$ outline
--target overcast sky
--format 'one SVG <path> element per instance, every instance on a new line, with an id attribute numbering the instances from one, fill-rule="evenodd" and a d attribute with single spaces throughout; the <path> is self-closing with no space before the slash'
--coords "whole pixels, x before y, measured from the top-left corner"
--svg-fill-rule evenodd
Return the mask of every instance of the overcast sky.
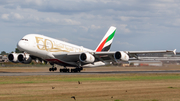
<path id="1" fill-rule="evenodd" d="M 171 50 L 176 49 L 180 51 L 180 0 L 0 0 L 0 46 L 2 51 L 10 52 L 15 50 L 17 42 L 24 36 L 27 34 L 33 33 L 42 34 L 54 38 L 62 40 L 91 49 L 95 49 L 111 25 L 117 28 L 114 39 L 111 49 L 112 51 L 121 50 L 125 51 L 156 50 Z"/>

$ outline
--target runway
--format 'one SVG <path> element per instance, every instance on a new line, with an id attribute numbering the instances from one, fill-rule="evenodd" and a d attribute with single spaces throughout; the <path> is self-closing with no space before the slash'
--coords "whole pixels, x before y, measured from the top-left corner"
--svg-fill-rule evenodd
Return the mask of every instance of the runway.
<path id="1" fill-rule="evenodd" d="M 29 76 L 44 75 L 79 75 L 94 74 L 129 74 L 144 73 L 172 73 L 170 74 L 175 73 L 180 73 L 180 70 L 162 70 L 158 71 L 103 71 L 93 72 L 95 71 L 91 72 L 89 72 L 85 71 L 87 72 L 73 73 L 68 73 L 52 72 L 0 72 L 0 76 Z"/>

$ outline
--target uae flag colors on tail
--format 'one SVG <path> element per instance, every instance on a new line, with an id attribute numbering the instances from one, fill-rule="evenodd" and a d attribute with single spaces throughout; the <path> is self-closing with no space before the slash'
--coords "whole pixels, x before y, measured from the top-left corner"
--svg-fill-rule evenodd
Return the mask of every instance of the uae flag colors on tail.
<path id="1" fill-rule="evenodd" d="M 98 46 L 95 51 L 98 52 L 105 51 L 109 51 L 112 43 L 113 42 L 114 34 L 115 36 L 116 27 L 111 26 L 103 38 Z"/>

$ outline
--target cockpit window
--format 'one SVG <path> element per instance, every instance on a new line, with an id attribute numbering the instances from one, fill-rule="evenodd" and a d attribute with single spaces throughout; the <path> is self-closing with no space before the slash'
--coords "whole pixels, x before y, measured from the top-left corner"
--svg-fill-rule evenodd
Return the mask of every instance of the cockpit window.
<path id="1" fill-rule="evenodd" d="M 28 39 L 20 39 L 23 40 L 28 41 Z"/>

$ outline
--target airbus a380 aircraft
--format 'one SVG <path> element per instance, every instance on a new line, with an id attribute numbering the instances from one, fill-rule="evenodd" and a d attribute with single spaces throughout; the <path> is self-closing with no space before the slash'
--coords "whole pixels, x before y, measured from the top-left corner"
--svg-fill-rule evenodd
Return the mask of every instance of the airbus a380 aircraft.
<path id="1" fill-rule="evenodd" d="M 60 69 L 60 72 L 70 72 L 70 70 L 65 67 L 69 66 L 72 67 L 76 67 L 75 69 L 71 69 L 71 73 L 72 72 L 80 72 L 83 68 L 84 67 L 88 67 L 101 66 L 109 64 L 112 62 L 123 61 L 129 61 L 129 58 L 134 57 L 138 58 L 136 54 L 151 53 L 161 53 L 174 52 L 174 54 L 176 50 L 172 51 L 165 50 L 161 51 L 113 51 L 109 51 L 115 34 L 116 28 L 116 27 L 111 26 L 99 44 L 95 50 L 91 50 L 83 47 L 75 45 L 55 39 L 45 36 L 37 34 L 29 34 L 25 36 L 18 42 L 17 47 L 20 51 L 24 51 L 24 53 L 16 54 L 18 53 L 10 53 L 8 57 L 10 61 L 15 62 L 19 62 L 24 63 L 26 64 L 31 63 L 32 59 L 38 59 L 49 62 L 52 66 L 52 68 L 49 68 L 49 71 L 53 71 L 58 69 L 54 67 L 54 63 L 59 65 L 64 66 L 64 69 Z"/>

